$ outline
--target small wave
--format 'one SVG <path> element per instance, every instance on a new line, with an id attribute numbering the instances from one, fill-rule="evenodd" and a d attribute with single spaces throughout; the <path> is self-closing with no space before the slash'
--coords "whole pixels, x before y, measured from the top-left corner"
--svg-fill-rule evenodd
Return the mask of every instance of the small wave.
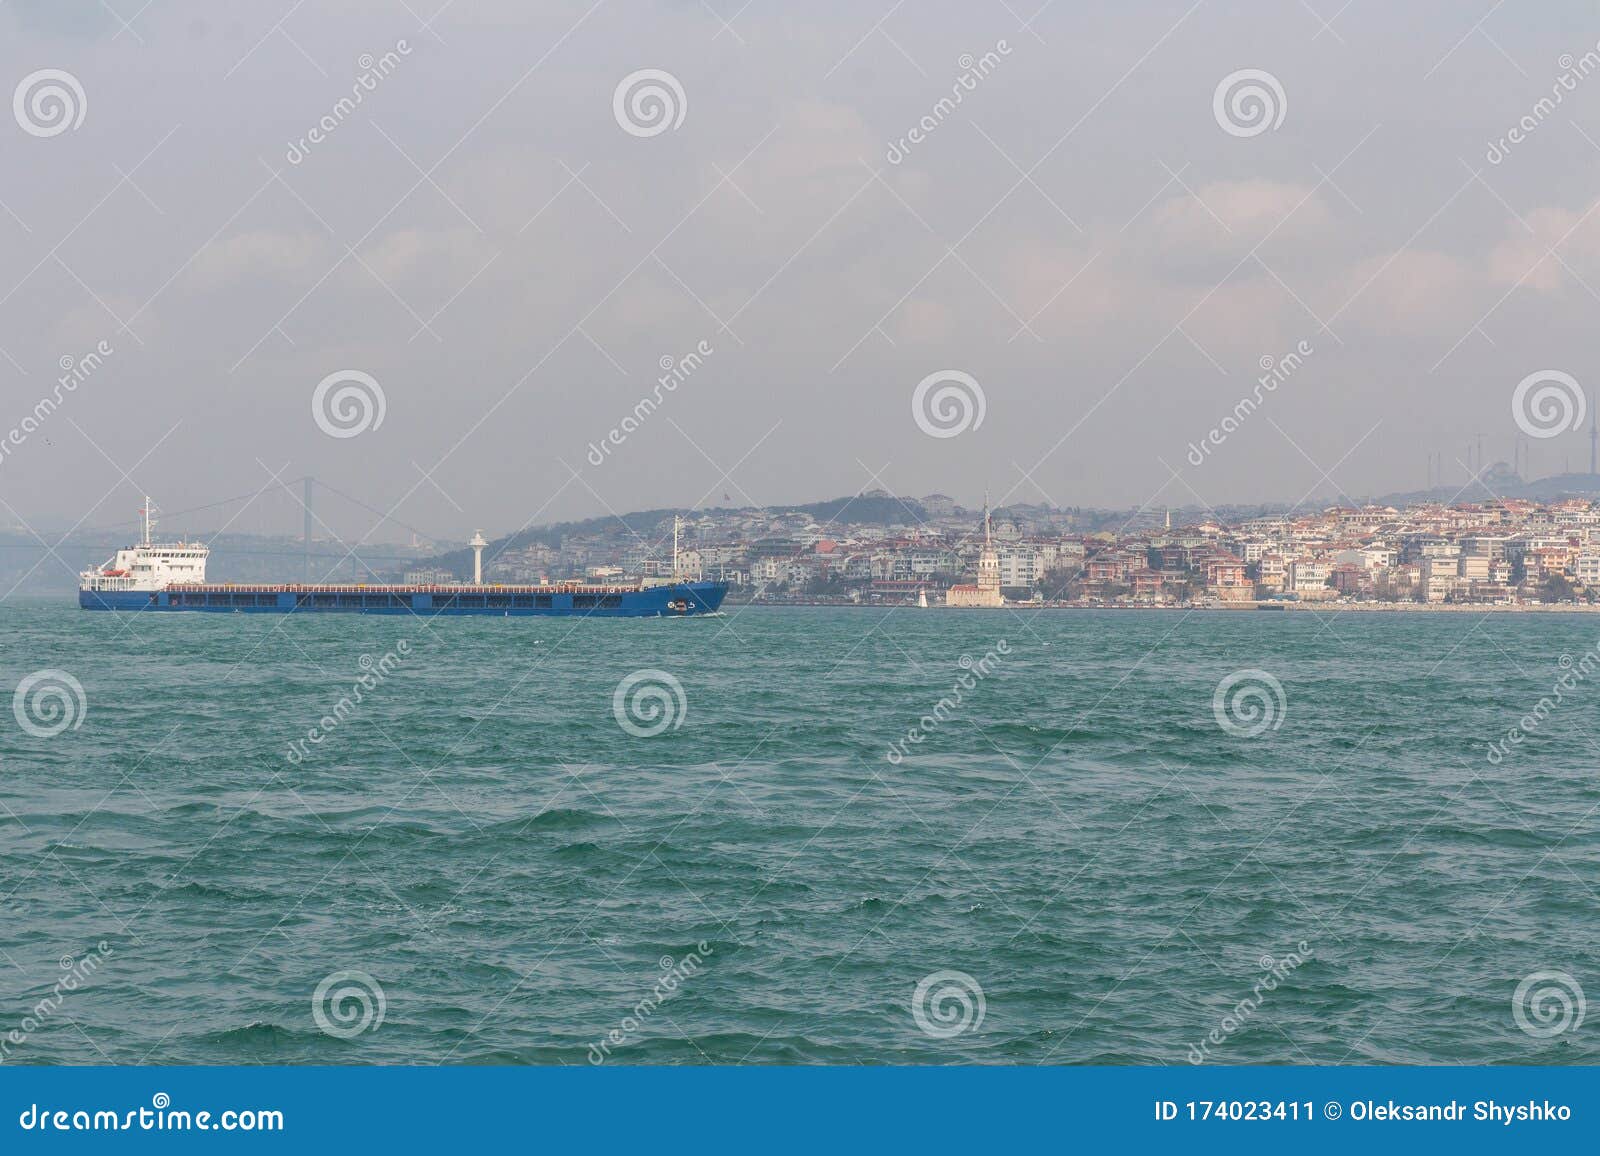
<path id="1" fill-rule="evenodd" d="M 508 820 L 485 829 L 486 833 L 502 828 L 523 828 L 531 832 L 553 832 L 578 830 L 597 825 L 609 825 L 616 822 L 606 816 L 578 809 L 566 809 L 562 808 L 542 811 L 531 820 L 524 818 Z"/>
<path id="2" fill-rule="evenodd" d="M 1548 848 L 1559 836 L 1559 832 L 1534 833 L 1520 827 L 1476 827 L 1472 828 L 1445 826 L 1436 832 L 1442 836 L 1452 837 L 1493 847 L 1524 849 Z"/>
<path id="3" fill-rule="evenodd" d="M 561 857 L 587 858 L 600 853 L 602 849 L 595 842 L 581 841 L 561 846 L 556 849 L 554 854 Z"/>
<path id="4" fill-rule="evenodd" d="M 305 1043 L 318 1037 L 318 1033 L 309 1029 L 298 1031 L 279 1024 L 257 1020 L 241 1026 L 207 1034 L 200 1037 L 204 1043 L 228 1048 L 239 1048 L 247 1051 L 256 1049 L 273 1050 Z"/>
<path id="5" fill-rule="evenodd" d="M 864 912 L 871 913 L 881 911 L 888 906 L 887 902 L 881 898 L 873 896 L 858 901 L 842 909 L 845 912 Z"/>
<path id="6" fill-rule="evenodd" d="M 239 903 L 261 897 L 265 893 L 239 891 L 215 884 L 193 880 L 189 880 L 165 890 L 164 896 L 168 901 L 179 898 L 215 899 L 231 903 Z"/>

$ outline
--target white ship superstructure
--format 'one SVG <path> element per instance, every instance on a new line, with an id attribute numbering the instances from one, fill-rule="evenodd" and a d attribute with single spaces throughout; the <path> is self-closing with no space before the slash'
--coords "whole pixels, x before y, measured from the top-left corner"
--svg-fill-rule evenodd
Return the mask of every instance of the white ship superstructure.
<path id="1" fill-rule="evenodd" d="M 181 542 L 159 543 L 154 540 L 155 520 L 150 500 L 146 497 L 142 514 L 143 534 L 139 544 L 121 549 L 101 566 L 80 573 L 80 590 L 107 592 L 140 592 L 165 590 L 171 584 L 204 584 L 209 547 L 204 544 Z"/>

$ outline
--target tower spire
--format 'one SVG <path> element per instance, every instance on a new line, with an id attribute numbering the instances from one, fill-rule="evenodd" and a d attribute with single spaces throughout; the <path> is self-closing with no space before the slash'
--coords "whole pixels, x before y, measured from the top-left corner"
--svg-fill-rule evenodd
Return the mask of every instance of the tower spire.
<path id="1" fill-rule="evenodd" d="M 987 548 L 991 543 L 991 522 L 989 498 L 988 492 L 986 489 L 984 501 L 984 543 Z"/>

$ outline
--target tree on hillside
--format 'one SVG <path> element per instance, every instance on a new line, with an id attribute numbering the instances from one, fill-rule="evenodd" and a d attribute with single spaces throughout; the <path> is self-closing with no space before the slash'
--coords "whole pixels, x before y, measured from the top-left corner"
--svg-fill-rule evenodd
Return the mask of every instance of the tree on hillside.
<path id="1" fill-rule="evenodd" d="M 1564 575 L 1553 573 L 1546 577 L 1540 588 L 1540 601 L 1546 603 L 1555 603 L 1573 599 L 1575 594 L 1573 585 Z"/>

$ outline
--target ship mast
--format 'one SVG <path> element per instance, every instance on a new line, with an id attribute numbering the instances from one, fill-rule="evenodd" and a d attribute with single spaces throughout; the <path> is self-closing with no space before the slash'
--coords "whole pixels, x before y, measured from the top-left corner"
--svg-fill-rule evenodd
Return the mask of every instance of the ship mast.
<path id="1" fill-rule="evenodd" d="M 143 523 L 143 536 L 141 545 L 148 547 L 153 544 L 152 532 L 153 520 L 151 498 L 145 494 L 144 499 L 144 505 L 141 511 Z"/>
<path id="2" fill-rule="evenodd" d="M 681 523 L 681 517 L 674 514 L 672 578 L 675 583 L 680 579 L 679 561 L 679 535 Z"/>

